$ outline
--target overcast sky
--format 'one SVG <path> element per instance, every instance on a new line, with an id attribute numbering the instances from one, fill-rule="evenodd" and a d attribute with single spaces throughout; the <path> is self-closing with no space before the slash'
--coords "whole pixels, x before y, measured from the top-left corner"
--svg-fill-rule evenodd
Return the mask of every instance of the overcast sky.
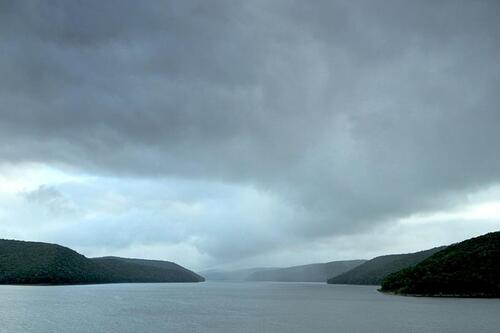
<path id="1" fill-rule="evenodd" d="M 192 269 L 279 266 L 344 259 L 368 258 L 383 254 L 414 251 L 450 243 L 500 229 L 500 5 L 498 1 L 268 1 L 80 1 L 0 1 L 0 238 L 47 241 L 71 247 L 88 256 L 115 255 L 173 260 Z"/>

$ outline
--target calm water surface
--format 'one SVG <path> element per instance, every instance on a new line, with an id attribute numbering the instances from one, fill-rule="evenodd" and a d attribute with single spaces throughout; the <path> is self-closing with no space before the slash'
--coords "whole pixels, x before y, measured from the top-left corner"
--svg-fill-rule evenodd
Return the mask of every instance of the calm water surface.
<path id="1" fill-rule="evenodd" d="M 296 283 L 225 283 L 207 282 L 196 284 L 131 284 L 43 287 L 0 286 L 0 332 L 17 333 L 71 332 L 84 333 L 114 332 L 119 333 L 144 332 L 151 333 L 162 332 L 253 332 L 385 332 L 500 332 L 500 299 L 479 299 L 421 298 L 390 296 L 378 293 L 375 287 Z"/>

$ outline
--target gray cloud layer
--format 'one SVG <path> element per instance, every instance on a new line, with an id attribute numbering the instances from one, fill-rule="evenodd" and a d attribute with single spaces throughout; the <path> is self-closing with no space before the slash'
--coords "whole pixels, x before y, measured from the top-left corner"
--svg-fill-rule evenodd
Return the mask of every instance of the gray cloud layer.
<path id="1" fill-rule="evenodd" d="M 500 182 L 500 93 L 500 5 L 494 1 L 167 1 L 1 1 L 0 12 L 0 161 L 14 163 L 35 161 L 103 176 L 152 178 L 175 177 L 252 186 L 284 199 L 295 213 L 286 222 L 289 234 L 309 237 L 356 232 L 392 218 L 455 204 L 466 193 Z"/>

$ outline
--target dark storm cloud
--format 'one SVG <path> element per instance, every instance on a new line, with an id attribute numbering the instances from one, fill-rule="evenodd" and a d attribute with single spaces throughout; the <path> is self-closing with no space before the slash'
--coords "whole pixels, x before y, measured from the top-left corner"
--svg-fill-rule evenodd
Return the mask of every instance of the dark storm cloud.
<path id="1" fill-rule="evenodd" d="M 297 213 L 289 222 L 290 232 L 312 237 L 367 229 L 379 221 L 454 204 L 462 194 L 500 182 L 500 93 L 500 39 L 499 6 L 497 1 L 240 1 L 50 1 L 2 1 L 0 11 L 0 159 L 5 162 L 37 161 L 97 174 L 130 177 L 184 177 L 256 186 L 284 198 Z"/>

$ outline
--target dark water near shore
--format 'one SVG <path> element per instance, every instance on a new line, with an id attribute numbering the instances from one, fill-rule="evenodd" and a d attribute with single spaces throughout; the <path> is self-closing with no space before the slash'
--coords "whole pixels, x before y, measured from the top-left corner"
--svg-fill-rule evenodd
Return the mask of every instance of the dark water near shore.
<path id="1" fill-rule="evenodd" d="M 21 332 L 25 333 L 66 332 L 88 333 L 111 332 L 121 333 L 144 332 L 150 333 L 181 332 L 305 332 L 309 333 L 328 332 L 500 332 L 500 299 L 420 298 L 391 296 L 378 293 L 375 287 L 290 283 L 223 283 L 207 282 L 198 284 L 128 284 L 44 287 L 0 286 L 0 332 L 12 333 Z"/>

